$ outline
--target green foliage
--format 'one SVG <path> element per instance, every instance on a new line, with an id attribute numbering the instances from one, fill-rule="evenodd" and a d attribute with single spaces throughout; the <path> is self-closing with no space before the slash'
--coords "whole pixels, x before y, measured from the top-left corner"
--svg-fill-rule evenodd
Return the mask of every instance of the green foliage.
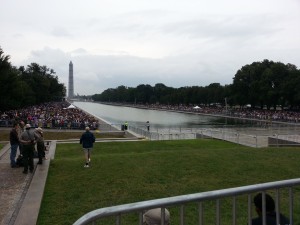
<path id="1" fill-rule="evenodd" d="M 231 104 L 245 105 L 250 103 L 252 106 L 260 106 L 262 109 L 265 105 L 269 110 L 272 106 L 275 110 L 278 104 L 282 107 L 298 108 L 300 103 L 298 98 L 300 91 L 299 87 L 300 85 L 300 71 L 294 65 L 288 64 L 284 64 L 280 62 L 276 62 L 265 60 L 262 62 L 255 62 L 250 65 L 246 65 L 237 71 L 231 86 Z"/>
<path id="2" fill-rule="evenodd" d="M 65 85 L 58 83 L 58 77 L 54 76 L 55 72 L 45 66 L 41 66 L 36 63 L 32 63 L 25 68 L 22 66 L 18 69 L 12 66 L 9 61 L 10 56 L 5 56 L 1 48 L 0 49 L 0 111 L 15 109 L 27 106 L 39 104 L 45 102 L 56 101 L 60 101 L 65 95 Z"/>
<path id="3" fill-rule="evenodd" d="M 175 88 L 168 87 L 163 84 L 159 83 L 153 87 L 149 85 L 139 85 L 135 88 L 129 88 L 124 86 L 120 86 L 115 89 L 111 88 L 106 90 L 102 93 L 91 96 L 95 101 L 114 102 L 128 103 L 149 104 L 154 104 L 158 103 L 163 104 L 180 105 L 178 104 L 189 105 L 193 105 L 197 104 L 208 105 L 212 103 L 218 103 L 224 106 L 226 97 L 228 105 L 237 105 L 244 106 L 250 103 L 252 107 L 258 107 L 262 108 L 266 106 L 269 110 L 272 106 L 275 109 L 279 105 L 293 109 L 298 109 L 300 105 L 300 71 L 293 65 L 265 60 L 261 62 L 255 62 L 250 65 L 246 65 L 239 69 L 235 75 L 232 84 L 223 86 L 218 83 L 213 83 L 207 86 L 203 87 L 196 86 Z"/>
<path id="4" fill-rule="evenodd" d="M 153 87 L 150 85 L 139 85 L 135 88 L 129 88 L 124 86 L 120 86 L 115 89 L 110 88 L 106 90 L 100 94 L 96 94 L 92 96 L 93 100 L 97 101 L 112 102 L 133 103 L 144 104 L 157 104 L 155 103 L 176 105 L 181 104 L 187 105 L 192 104 L 202 104 L 206 105 L 210 103 L 224 103 L 226 85 L 225 88 L 218 83 L 213 83 L 206 87 L 199 87 L 195 86 L 189 87 L 173 88 L 165 86 L 164 84 L 158 83 Z"/>
<path id="5" fill-rule="evenodd" d="M 51 163 L 39 217 L 38 224 L 71 224 L 86 213 L 99 208 L 159 198 L 189 194 L 254 184 L 295 178 L 299 177 L 300 170 L 297 159 L 300 158 L 300 148 L 269 148 L 255 149 L 217 140 L 200 140 L 160 141 L 128 142 L 108 142 L 96 143 L 92 153 L 92 163 L 90 168 L 83 168 L 84 160 L 82 149 L 78 144 L 57 144 L 55 159 Z M 237 214 L 238 224 L 247 224 L 247 196 L 243 195 L 237 198 Z M 222 224 L 231 224 L 231 218 L 232 212 L 231 199 L 221 199 Z M 214 224 L 215 216 L 215 202 L 204 202 L 205 224 Z M 197 224 L 197 204 L 188 204 L 185 209 L 187 217 L 187 224 Z M 179 224 L 179 207 L 170 207 L 172 224 L 175 225 Z M 137 216 L 122 216 L 122 224 L 137 224 Z M 284 213 L 288 215 L 288 208 L 285 202 L 289 195 L 284 190 L 280 192 L 283 199 L 281 206 Z M 299 202 L 295 201 L 294 209 L 297 213 L 300 209 Z M 116 224 L 113 219 L 100 224 Z M 295 213 L 295 221 L 300 221 L 300 217 Z M 295 191 L 294 195 L 298 197 L 299 193 Z"/>

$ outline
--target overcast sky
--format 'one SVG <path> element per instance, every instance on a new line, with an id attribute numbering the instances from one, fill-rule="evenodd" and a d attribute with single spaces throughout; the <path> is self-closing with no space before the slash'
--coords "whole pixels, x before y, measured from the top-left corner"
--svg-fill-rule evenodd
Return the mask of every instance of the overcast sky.
<path id="1" fill-rule="evenodd" d="M 291 63 L 300 68 L 300 0 L 253 0 L 249 1 L 237 0 L 85 0 L 0 0 L 0 46 L 6 55 L 10 55 L 12 66 L 26 66 L 33 62 L 46 66 L 55 70 L 60 82 L 68 86 L 68 76 L 69 62 L 72 61 L 74 66 L 74 92 L 83 95 L 99 93 L 109 88 L 115 88 L 121 85 L 135 87 L 141 84 L 149 84 L 153 86 L 157 83 L 162 83 L 171 87 L 196 86 L 206 86 L 212 83 L 231 84 L 236 73 L 242 66 L 266 59 L 286 64 Z"/>

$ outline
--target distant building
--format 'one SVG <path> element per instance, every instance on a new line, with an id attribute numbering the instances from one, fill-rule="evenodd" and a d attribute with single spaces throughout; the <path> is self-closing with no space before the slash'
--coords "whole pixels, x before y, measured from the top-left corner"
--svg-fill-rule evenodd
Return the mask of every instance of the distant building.
<path id="1" fill-rule="evenodd" d="M 74 98 L 74 87 L 73 72 L 73 65 L 72 61 L 70 61 L 69 66 L 69 78 L 68 93 L 68 98 L 70 99 Z"/>

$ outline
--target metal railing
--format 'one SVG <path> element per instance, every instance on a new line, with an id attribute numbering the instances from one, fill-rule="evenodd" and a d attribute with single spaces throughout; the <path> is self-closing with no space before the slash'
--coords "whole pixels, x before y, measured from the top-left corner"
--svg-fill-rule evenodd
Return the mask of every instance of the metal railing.
<path id="1" fill-rule="evenodd" d="M 170 128 L 152 129 L 148 132 L 144 127 L 140 128 L 132 126 L 129 126 L 129 129 L 137 134 L 149 139 L 150 140 L 178 140 L 185 139 L 208 138 L 212 138 L 231 142 L 247 146 L 256 148 L 272 146 L 300 146 L 300 139 L 299 130 L 284 129 L 276 130 L 253 129 L 215 128 Z M 272 141 L 272 144 L 269 143 L 269 138 L 277 139 Z"/>
<path id="2" fill-rule="evenodd" d="M 206 223 L 203 219 L 205 214 L 204 203 L 211 201 L 215 201 L 215 224 L 220 225 L 222 221 L 221 214 L 221 201 L 225 198 L 232 198 L 232 219 L 231 224 L 237 224 L 237 196 L 247 195 L 247 220 L 249 225 L 252 224 L 252 194 L 256 192 L 262 192 L 263 200 L 267 190 L 268 191 L 275 191 L 275 200 L 276 218 L 277 224 L 280 224 L 279 220 L 280 206 L 280 190 L 286 188 L 288 189 L 287 208 L 288 208 L 290 224 L 294 224 L 294 202 L 298 202 L 300 200 L 295 198 L 295 186 L 300 186 L 300 179 L 290 179 L 292 180 L 287 180 L 265 183 L 239 187 L 192 194 L 166 198 L 158 199 L 127 204 L 98 209 L 97 209 L 84 215 L 76 221 L 73 225 L 82 225 L 91 224 L 107 217 L 114 217 L 116 225 L 122 225 L 122 216 L 132 213 L 138 213 L 138 224 L 143 225 L 143 213 L 147 210 L 154 208 L 162 208 L 162 212 L 164 212 L 164 208 L 180 207 L 179 214 L 179 224 L 183 225 L 187 224 L 185 210 L 186 205 L 190 203 L 198 203 L 198 208 L 196 212 L 198 218 L 196 223 L 199 225 L 203 225 Z M 262 218 L 263 216 L 263 224 L 266 225 L 266 212 L 265 207 L 263 207 Z M 265 206 L 266 203 L 264 199 L 261 204 Z M 161 224 L 163 225 L 164 221 L 162 220 Z"/>

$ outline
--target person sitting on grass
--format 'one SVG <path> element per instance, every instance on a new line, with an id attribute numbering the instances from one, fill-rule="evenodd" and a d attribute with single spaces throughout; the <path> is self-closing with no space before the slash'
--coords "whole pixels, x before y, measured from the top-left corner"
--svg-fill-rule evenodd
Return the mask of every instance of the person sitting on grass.
<path id="1" fill-rule="evenodd" d="M 93 146 L 94 141 L 95 143 L 95 138 L 94 134 L 90 132 L 90 128 L 88 127 L 86 127 L 85 130 L 86 130 L 82 135 L 80 139 L 80 144 L 82 144 L 83 149 L 85 157 L 86 163 L 84 166 L 85 167 L 89 167 L 89 166 L 91 159 L 91 153 Z"/>
<path id="2" fill-rule="evenodd" d="M 146 225 L 160 225 L 161 223 L 161 208 L 155 208 L 150 210 L 149 210 L 144 213 L 143 218 L 143 224 Z M 170 225 L 170 214 L 168 210 L 166 208 L 165 210 L 165 217 L 164 224 L 166 225 Z"/>
<path id="3" fill-rule="evenodd" d="M 273 199 L 269 194 L 265 194 L 266 208 L 266 224 L 269 225 L 277 225 L 276 220 L 275 203 Z M 254 202 L 258 216 L 257 218 L 252 219 L 252 225 L 261 225 L 263 224 L 262 207 L 262 193 L 258 193 L 254 198 Z M 283 215 L 281 213 L 279 217 L 280 219 L 279 224 L 282 225 L 288 225 L 290 224 L 289 220 Z"/>

